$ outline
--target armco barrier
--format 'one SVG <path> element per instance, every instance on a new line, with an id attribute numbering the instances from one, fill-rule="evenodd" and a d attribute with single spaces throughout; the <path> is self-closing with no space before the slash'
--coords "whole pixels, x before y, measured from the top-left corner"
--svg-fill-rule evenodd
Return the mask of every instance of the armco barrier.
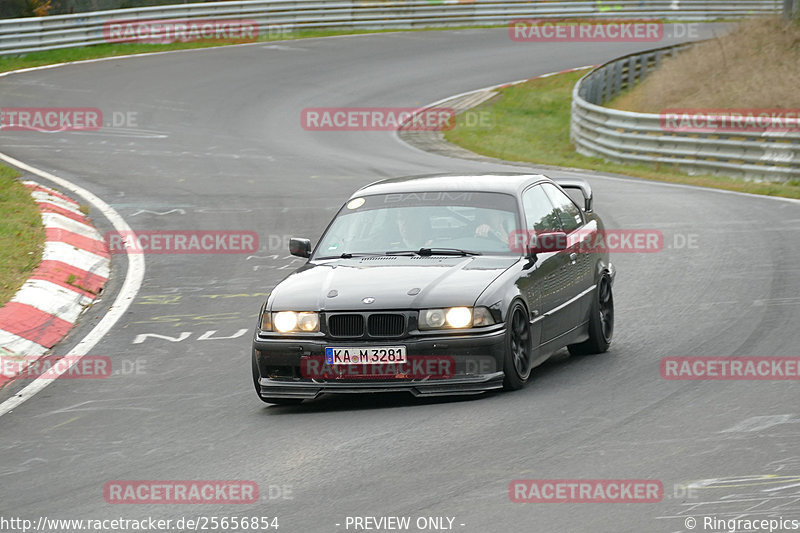
<path id="1" fill-rule="evenodd" d="M 216 20 L 245 19 L 257 21 L 261 35 L 274 31 L 309 29 L 396 29 L 480 25 L 503 25 L 520 18 L 657 18 L 686 21 L 701 21 L 781 12 L 784 0 L 637 0 L 555 1 L 525 0 L 251 0 L 245 1 L 186 4 L 103 11 L 43 17 L 0 20 L 0 55 L 12 55 L 44 50 L 85 46 L 104 42 L 103 25 L 110 20 L 139 20 L 211 18 Z"/>
<path id="2" fill-rule="evenodd" d="M 787 131 L 745 131 L 704 133 L 670 132 L 662 128 L 661 115 L 624 111 L 602 106 L 605 102 L 642 79 L 664 59 L 693 45 L 683 44 L 629 55 L 613 60 L 594 69 L 580 80 L 573 89 L 571 112 L 571 139 L 579 153 L 617 162 L 671 164 L 691 173 L 717 174 L 757 180 L 784 181 L 800 178 L 800 129 L 796 124 Z"/>

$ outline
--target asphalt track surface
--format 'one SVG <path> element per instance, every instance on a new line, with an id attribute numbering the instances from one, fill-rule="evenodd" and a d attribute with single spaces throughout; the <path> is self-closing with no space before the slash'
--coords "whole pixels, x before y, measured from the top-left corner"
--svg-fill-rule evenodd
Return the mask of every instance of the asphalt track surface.
<path id="1" fill-rule="evenodd" d="M 610 352 L 578 359 L 563 352 L 536 371 L 529 386 L 521 391 L 467 399 L 417 400 L 401 395 L 321 398 L 298 407 L 267 407 L 255 397 L 250 376 L 250 341 L 262 296 L 302 260 L 289 258 L 281 241 L 288 235 L 317 237 L 345 197 L 358 187 L 379 178 L 433 172 L 487 172 L 520 168 L 420 153 L 386 132 L 309 132 L 299 126 L 303 107 L 422 105 L 463 91 L 598 62 L 653 45 L 646 43 L 513 43 L 502 29 L 387 34 L 222 48 L 107 61 L 13 75 L 0 80 L 3 106 L 72 106 L 100 108 L 108 120 L 113 112 L 136 112 L 137 126 L 71 134 L 3 133 L 0 151 L 84 186 L 113 206 L 135 230 L 216 229 L 258 231 L 262 249 L 255 255 L 146 255 L 145 283 L 128 312 L 94 350 L 125 372 L 97 380 L 60 380 L 0 419 L 0 516 L 72 518 L 219 516 L 278 516 L 282 532 L 344 532 L 346 516 L 449 516 L 456 531 L 685 531 L 685 516 L 800 518 L 800 393 L 795 381 L 676 381 L 660 379 L 659 360 L 666 356 L 797 356 L 800 343 L 800 232 L 798 203 L 589 174 L 598 210 L 609 228 L 662 230 L 666 247 L 659 253 L 616 254 L 616 332 Z M 103 487 L 110 480 L 255 480 L 261 488 L 260 502 L 246 505 L 114 505 L 104 502 Z M 664 482 L 664 500 L 649 504 L 521 504 L 508 501 L 509 481 L 520 479 L 656 479 Z M 114 256 L 114 282 L 57 351 L 64 353 L 99 320 L 125 275 L 126 260 Z M 270 500 L 269 486 L 286 486 L 291 492 Z M 92 213 L 102 232 L 111 229 L 108 221 Z M 679 486 L 696 482 L 688 496 Z"/>

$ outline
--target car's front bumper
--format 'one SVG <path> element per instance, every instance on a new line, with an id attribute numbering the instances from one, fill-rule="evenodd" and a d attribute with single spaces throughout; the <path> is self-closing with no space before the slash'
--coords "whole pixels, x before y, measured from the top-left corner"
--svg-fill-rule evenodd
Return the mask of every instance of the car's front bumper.
<path id="1" fill-rule="evenodd" d="M 261 396 L 267 398 L 280 398 L 313 399 L 324 393 L 340 393 L 344 394 L 363 393 L 407 392 L 419 397 L 480 394 L 488 391 L 502 388 L 504 375 L 501 371 L 486 375 L 466 376 L 440 380 L 420 380 L 371 382 L 365 381 L 327 381 L 323 382 L 305 381 L 289 381 L 264 378 L 260 379 L 261 391 Z"/>
<path id="2" fill-rule="evenodd" d="M 281 338 L 256 336 L 253 343 L 254 355 L 261 377 L 258 381 L 261 396 L 267 398 L 281 398 L 312 399 L 324 393 L 348 393 L 408 392 L 416 396 L 440 396 L 478 394 L 503 387 L 503 369 L 505 329 L 500 328 L 487 333 L 400 339 L 355 343 L 321 339 Z M 416 376 L 392 379 L 370 377 L 361 379 L 352 376 L 332 377 L 310 377 L 302 375 L 301 368 L 306 358 L 323 358 L 326 347 L 362 345 L 366 346 L 387 345 L 405 345 L 409 359 L 444 358 L 453 363 L 453 371 L 446 376 Z"/>

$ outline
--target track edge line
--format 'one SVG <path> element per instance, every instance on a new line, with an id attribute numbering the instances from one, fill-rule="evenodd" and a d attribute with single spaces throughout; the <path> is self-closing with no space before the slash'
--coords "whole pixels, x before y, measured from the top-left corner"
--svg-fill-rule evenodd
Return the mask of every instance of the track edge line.
<path id="1" fill-rule="evenodd" d="M 126 251 L 128 262 L 125 278 L 117 296 L 102 319 L 65 355 L 70 356 L 70 365 L 61 369 L 54 378 L 37 378 L 18 393 L 0 404 L 0 417 L 10 412 L 46 387 L 91 351 L 94 347 L 111 329 L 127 310 L 140 290 L 145 271 L 145 262 L 143 254 L 132 254 Z M 60 186 L 83 198 L 101 212 L 118 232 L 129 232 L 133 234 L 132 230 L 120 214 L 98 196 L 66 179 L 39 169 L 0 152 L 0 160 L 19 169 L 26 171 Z"/>

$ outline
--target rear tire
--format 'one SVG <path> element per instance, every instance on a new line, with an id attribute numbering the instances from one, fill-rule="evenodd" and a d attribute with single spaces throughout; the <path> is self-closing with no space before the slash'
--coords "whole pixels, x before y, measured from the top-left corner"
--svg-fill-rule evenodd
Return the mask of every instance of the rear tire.
<path id="1" fill-rule="evenodd" d="M 255 354 L 254 352 L 251 357 L 252 374 L 255 390 L 259 398 L 266 403 L 280 405 L 295 405 L 299 404 L 303 401 L 302 399 L 282 398 L 273 398 L 261 396 L 261 389 L 259 381 L 260 377 L 260 373 Z"/>
<path id="2" fill-rule="evenodd" d="M 584 342 L 567 346 L 571 355 L 586 355 L 602 353 L 607 351 L 612 341 L 614 325 L 614 309 L 612 288 L 610 279 L 604 275 L 599 282 L 592 305 L 589 322 L 589 339 Z"/>
<path id="3" fill-rule="evenodd" d="M 527 383 L 531 373 L 532 354 L 531 345 L 531 335 L 526 310 L 521 303 L 515 302 L 508 313 L 505 343 L 504 369 L 504 390 L 519 390 Z"/>

